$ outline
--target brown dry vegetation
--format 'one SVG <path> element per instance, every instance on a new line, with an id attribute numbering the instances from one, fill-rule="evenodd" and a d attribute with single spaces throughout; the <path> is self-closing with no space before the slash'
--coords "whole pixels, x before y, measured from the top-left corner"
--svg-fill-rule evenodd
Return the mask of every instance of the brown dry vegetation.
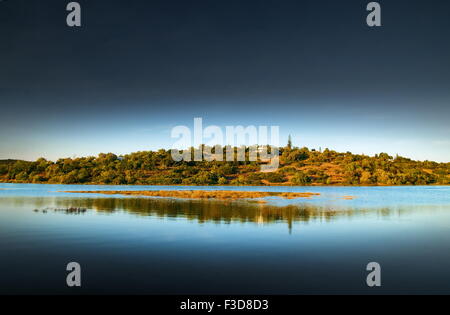
<path id="1" fill-rule="evenodd" d="M 304 198 L 311 198 L 309 197 L 320 195 L 319 193 L 303 192 L 305 193 L 283 192 L 260 192 L 238 191 L 224 191 L 218 190 L 214 191 L 192 190 L 160 190 L 156 191 L 64 191 L 67 193 L 97 193 L 111 195 L 115 194 L 124 195 L 143 196 L 176 198 L 195 199 L 222 199 L 220 200 L 230 199 L 234 200 L 239 199 L 250 199 L 274 196 L 287 199 Z"/>

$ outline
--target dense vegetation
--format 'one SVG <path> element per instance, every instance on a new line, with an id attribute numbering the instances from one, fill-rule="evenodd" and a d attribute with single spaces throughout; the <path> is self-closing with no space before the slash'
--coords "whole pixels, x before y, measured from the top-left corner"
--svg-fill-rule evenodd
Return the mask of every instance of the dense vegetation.
<path id="1" fill-rule="evenodd" d="M 42 158 L 34 162 L 9 160 L 0 161 L 0 182 L 25 183 L 99 184 L 136 184 L 159 185 L 407 185 L 450 184 L 450 163 L 440 163 L 428 161 L 421 162 L 398 156 L 393 157 L 383 153 L 374 156 L 358 155 L 350 153 L 340 153 L 330 150 L 319 151 L 293 147 L 289 145 L 280 149 L 280 166 L 278 171 L 270 173 L 260 173 L 260 162 L 220 162 L 216 161 L 188 162 L 175 162 L 172 158 L 170 152 L 166 150 L 139 152 L 121 156 L 110 153 L 92 157 L 59 159 L 56 163 Z"/>

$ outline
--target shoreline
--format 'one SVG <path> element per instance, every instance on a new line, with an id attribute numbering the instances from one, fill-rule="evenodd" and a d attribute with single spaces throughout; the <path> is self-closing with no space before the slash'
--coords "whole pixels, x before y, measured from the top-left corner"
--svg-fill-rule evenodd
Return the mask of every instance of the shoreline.
<path id="1" fill-rule="evenodd" d="M 54 183 L 42 182 L 44 183 L 21 182 L 10 182 L 0 181 L 0 184 L 21 184 L 44 185 L 55 185 L 78 186 L 116 186 L 120 187 L 133 186 L 143 186 L 158 187 L 162 186 L 173 187 L 235 187 L 425 187 L 442 186 L 446 187 L 450 186 L 450 184 L 435 184 L 413 185 L 371 185 L 341 185 L 337 184 L 331 185 L 323 184 L 301 185 L 274 184 L 256 185 L 232 185 L 228 184 L 222 185 L 198 185 L 176 184 L 166 184 L 162 185 L 146 184 L 115 184 L 93 183 L 78 183 L 72 184 Z"/>

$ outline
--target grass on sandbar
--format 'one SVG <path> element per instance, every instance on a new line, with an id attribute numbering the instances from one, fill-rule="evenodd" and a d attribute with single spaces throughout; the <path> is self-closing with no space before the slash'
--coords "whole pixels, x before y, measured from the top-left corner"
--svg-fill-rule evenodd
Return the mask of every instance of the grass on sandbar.
<path id="1" fill-rule="evenodd" d="M 162 197 L 176 198 L 197 199 L 248 199 L 268 197 L 274 196 L 287 199 L 304 198 L 321 195 L 318 193 L 304 192 L 300 193 L 294 192 L 262 192 L 240 191 L 224 191 L 218 190 L 214 191 L 194 190 L 160 190 L 158 191 L 64 191 L 67 193 L 95 193 L 112 195 L 112 194 L 141 196 Z"/>

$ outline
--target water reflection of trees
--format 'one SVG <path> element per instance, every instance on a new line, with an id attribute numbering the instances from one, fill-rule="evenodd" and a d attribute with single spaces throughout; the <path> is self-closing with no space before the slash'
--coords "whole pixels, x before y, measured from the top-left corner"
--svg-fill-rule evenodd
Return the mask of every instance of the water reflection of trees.
<path id="1" fill-rule="evenodd" d="M 117 212 L 123 212 L 138 216 L 151 216 L 161 218 L 183 218 L 201 223 L 208 222 L 222 223 L 243 222 L 251 222 L 259 224 L 268 224 L 276 222 L 286 222 L 290 228 L 294 222 L 308 222 L 312 221 L 329 222 L 339 219 L 345 219 L 349 220 L 360 217 L 368 216 L 379 219 L 395 219 L 402 216 L 417 213 L 429 213 L 441 210 L 450 211 L 449 205 L 430 205 L 398 206 L 379 208 L 357 208 L 316 205 L 308 203 L 280 206 L 248 201 L 189 200 L 158 198 L 70 198 L 40 197 L 24 198 L 14 197 L 1 199 L 3 206 L 10 205 L 23 208 L 31 207 L 38 212 L 49 213 L 55 211 L 68 214 L 86 214 L 95 212 L 103 214 L 111 214 Z"/>
<path id="2" fill-rule="evenodd" d="M 195 220 L 200 223 L 209 222 L 223 223 L 242 222 L 251 222 L 263 224 L 277 222 L 286 222 L 290 225 L 294 222 L 308 222 L 312 220 L 330 221 L 338 217 L 352 217 L 365 215 L 369 213 L 373 213 L 373 210 L 334 210 L 328 207 L 320 207 L 309 204 L 279 206 L 254 202 L 238 201 L 187 200 L 143 198 L 93 198 L 91 199 L 56 199 L 56 206 L 61 209 L 90 209 L 102 213 L 113 213 L 119 211 L 124 211 L 134 215 L 145 216 L 152 216 L 162 218 L 184 218 L 190 220 Z M 378 210 L 378 214 L 385 215 L 390 211 L 384 210 L 384 213 Z"/>

